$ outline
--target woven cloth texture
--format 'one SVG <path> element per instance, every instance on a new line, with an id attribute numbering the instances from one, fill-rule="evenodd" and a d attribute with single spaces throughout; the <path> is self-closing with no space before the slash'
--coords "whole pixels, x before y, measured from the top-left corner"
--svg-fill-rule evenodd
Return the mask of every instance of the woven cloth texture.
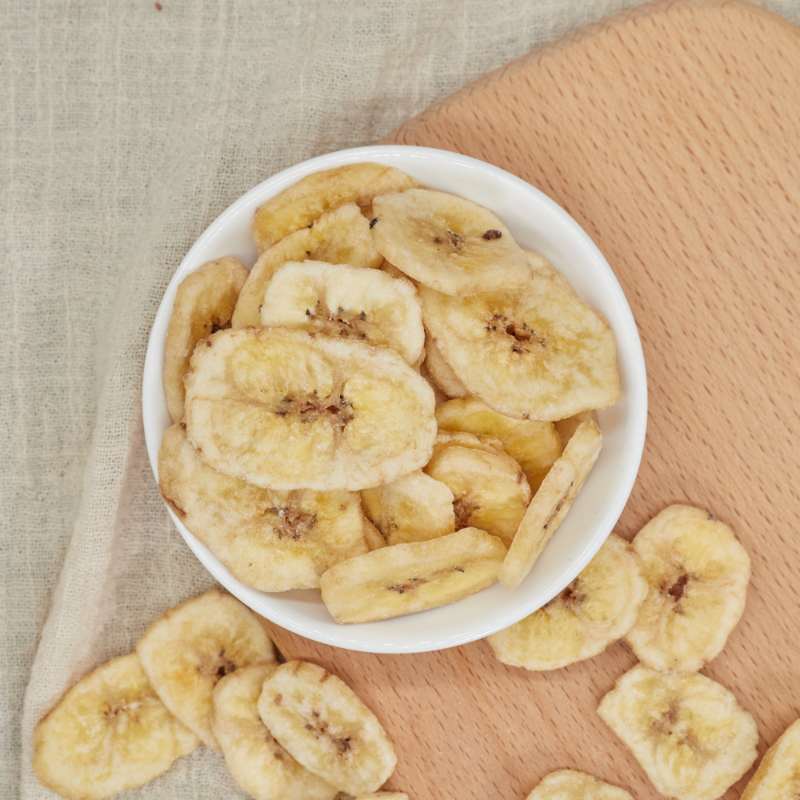
<path id="1" fill-rule="evenodd" d="M 219 213 L 250 188 L 284 167 L 326 152 L 373 142 L 434 102 L 509 60 L 635 3 L 625 0 L 385 0 L 381 3 L 269 0 L 90 0 L 0 1 L 0 273 L 2 372 L 0 383 L 0 445 L 5 459 L 0 492 L 0 632 L 0 794 L 4 798 L 54 798 L 37 783 L 31 767 L 33 725 L 82 674 L 111 657 L 130 652 L 144 629 L 163 611 L 213 583 L 172 526 L 154 483 L 144 447 L 140 400 L 142 371 L 149 331 L 166 285 L 190 246 Z M 218 754 L 202 747 L 152 783 L 127 795 L 131 798 L 242 797 Z M 800 23 L 800 0 L 773 0 L 768 7 Z"/>

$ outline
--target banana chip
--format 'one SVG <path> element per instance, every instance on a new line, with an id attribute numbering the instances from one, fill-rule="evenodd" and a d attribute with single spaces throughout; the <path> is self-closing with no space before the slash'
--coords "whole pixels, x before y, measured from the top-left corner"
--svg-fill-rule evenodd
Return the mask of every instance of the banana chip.
<path id="1" fill-rule="evenodd" d="M 229 772 L 239 786 L 256 800 L 333 800 L 339 791 L 323 779 L 304 768 L 280 745 L 263 723 L 258 713 L 258 702 L 264 682 L 277 668 L 277 664 L 255 664 L 238 670 L 220 680 L 212 693 L 212 729 L 223 753 Z"/>
<path id="2" fill-rule="evenodd" d="M 135 653 L 112 660 L 99 667 L 76 684 L 35 728 L 33 767 L 39 781 L 46 787 L 70 800 L 101 800 L 122 791 L 140 786 L 165 772 L 175 760 L 192 752 L 200 744 L 197 736 L 170 713 L 150 684 Z"/>
<path id="3" fill-rule="evenodd" d="M 469 397 L 451 400 L 435 409 L 439 431 L 463 431 L 496 437 L 501 440 L 505 451 L 516 460 L 524 472 L 533 493 L 537 491 L 547 473 L 562 453 L 559 437 L 553 423 L 511 419 L 491 409 L 478 399 Z"/>
<path id="4" fill-rule="evenodd" d="M 600 453 L 602 434 L 594 422 L 585 422 L 580 425 L 561 456 L 546 476 L 528 508 L 511 545 L 499 577 L 501 583 L 508 589 L 514 589 L 529 572 L 566 515 L 589 474 Z"/>
<path id="5" fill-rule="evenodd" d="M 432 459 L 448 447 L 455 446 L 480 450 L 492 454 L 506 454 L 501 440 L 492 436 L 471 433 L 460 431 L 439 431 L 434 442 Z"/>
<path id="6" fill-rule="evenodd" d="M 562 420 L 554 421 L 555 430 L 561 442 L 562 451 L 563 450 L 581 423 L 587 421 L 591 421 L 598 425 L 596 412 L 593 410 L 587 410 Z"/>
<path id="7" fill-rule="evenodd" d="M 361 795 L 354 800 L 409 800 L 408 795 L 404 793 L 390 792 L 377 792 L 364 795 Z"/>
<path id="8" fill-rule="evenodd" d="M 572 770 L 559 770 L 546 776 L 525 800 L 634 800 L 628 792 L 621 788 L 601 781 L 588 774 Z"/>
<path id="9" fill-rule="evenodd" d="M 799 796 L 800 780 L 800 719 L 789 727 L 767 751 L 756 772 L 748 784 L 740 800 L 795 800 Z"/>
<path id="10" fill-rule="evenodd" d="M 260 254 L 294 231 L 310 227 L 322 214 L 346 204 L 356 204 L 363 213 L 372 219 L 372 203 L 376 195 L 391 192 L 400 192 L 406 189 L 420 187 L 419 182 L 395 168 L 369 162 L 364 162 L 316 172 L 305 177 L 258 208 L 253 222 L 253 235 Z"/>
<path id="11" fill-rule="evenodd" d="M 687 506 L 671 506 L 660 513 L 643 528 L 633 540 L 633 548 L 641 558 L 650 589 L 635 624 L 625 638 L 640 661 L 662 672 L 686 673 L 698 671 L 721 651 L 743 612 L 750 575 L 750 560 L 747 553 L 726 525 L 704 511 Z"/>
<path id="12" fill-rule="evenodd" d="M 239 581 L 260 591 L 279 592 L 291 589 L 318 588 L 320 576 L 334 564 L 367 551 L 358 494 L 344 491 L 318 492 L 309 490 L 281 491 L 261 488 L 218 472 L 205 464 L 189 443 L 182 425 L 174 425 L 165 432 L 158 455 L 159 488 L 164 499 L 191 533 L 218 558 Z"/>
<path id="13" fill-rule="evenodd" d="M 496 580 L 506 550 L 500 539 L 472 527 L 429 541 L 402 544 L 376 551 L 341 563 L 324 574 L 321 580 L 322 599 L 335 621 L 346 624 L 369 622 L 405 615 L 448 604 L 469 596 L 493 584 Z"/>
<path id="14" fill-rule="evenodd" d="M 425 469 L 426 474 L 443 484 L 451 490 L 454 500 L 455 529 L 479 528 L 501 539 L 506 546 L 510 546 L 531 500 L 531 491 L 526 478 L 516 461 L 504 453 L 454 445 L 449 445 L 437 451 Z"/>
<path id="15" fill-rule="evenodd" d="M 469 392 L 444 359 L 432 336 L 426 339 L 425 350 L 426 355 L 425 363 L 433 380 L 440 390 L 449 398 L 463 398 L 468 396 Z"/>
<path id="16" fill-rule="evenodd" d="M 375 525 L 389 545 L 431 540 L 455 531 L 454 496 L 448 486 L 419 470 L 387 484 L 361 491 L 363 508 L 367 516 Z"/>
<path id="17" fill-rule="evenodd" d="M 492 289 L 471 297 L 455 298 L 420 285 L 424 323 L 446 362 L 469 392 L 500 413 L 514 418 L 544 421 L 560 420 L 585 410 L 605 408 L 617 402 L 621 395 L 616 363 L 615 338 L 606 322 L 542 268 L 543 259 L 531 259 L 529 279 L 524 287 L 512 291 Z"/>
<path id="18" fill-rule="evenodd" d="M 622 676 L 600 703 L 597 713 L 630 750 L 658 791 L 665 796 L 677 800 L 715 800 L 746 773 L 757 757 L 758 732 L 753 717 L 741 708 L 731 692 L 707 677 L 698 674 L 667 676 L 640 664 Z"/>
<path id="19" fill-rule="evenodd" d="M 271 642 L 255 615 L 234 597 L 217 589 L 213 589 L 166 612 L 151 625 L 137 644 L 136 652 L 150 682 L 165 706 L 206 744 L 216 750 L 220 749 L 211 727 L 211 698 L 213 689 L 221 678 L 239 668 L 260 662 L 273 662 L 275 657 Z"/>
<path id="20" fill-rule="evenodd" d="M 369 223 L 362 215 L 356 205 L 351 203 L 322 215 L 311 227 L 307 227 L 290 234 L 263 252 L 252 269 L 239 297 L 232 319 L 232 327 L 237 328 L 248 326 L 260 327 L 260 309 L 267 287 L 276 270 L 286 262 L 300 262 L 308 259 L 336 264 L 346 264 L 355 267 L 378 268 L 384 260 L 375 247 L 369 228 Z"/>
<path id="21" fill-rule="evenodd" d="M 389 546 L 379 530 L 374 526 L 367 516 L 363 516 L 363 533 L 365 542 L 369 552 Z"/>
<path id="22" fill-rule="evenodd" d="M 178 286 L 166 337 L 163 374 L 164 385 L 169 412 L 174 422 L 183 420 L 185 391 L 184 378 L 189 368 L 189 361 L 198 341 L 219 330 L 229 327 L 238 296 L 249 274 L 245 266 L 233 258 L 224 258 L 204 264 L 185 279 Z"/>
<path id="23" fill-rule="evenodd" d="M 319 666 L 299 661 L 291 661 L 281 666 L 264 682 L 258 705 L 259 714 L 270 732 L 297 761 L 341 791 L 356 795 L 377 791 L 394 770 L 396 759 L 394 749 L 379 721 L 345 683 Z"/>
<path id="24" fill-rule="evenodd" d="M 597 655 L 623 636 L 635 623 L 638 611 L 648 592 L 648 584 L 643 575 L 639 559 L 624 540 L 612 533 L 589 564 L 567 588 L 537 611 L 506 629 L 491 635 L 487 639 L 497 658 L 503 663 L 536 671 L 554 670 Z"/>
<path id="25" fill-rule="evenodd" d="M 373 206 L 377 221 L 373 227 L 373 235 L 377 246 L 384 257 L 399 269 L 421 283 L 449 295 L 469 295 L 494 288 L 518 288 L 527 284 L 529 273 L 525 254 L 514 241 L 509 231 L 494 213 L 465 199 L 448 194 L 424 189 L 411 189 L 401 193 L 385 194 L 374 199 Z"/>
<path id="26" fill-rule="evenodd" d="M 286 263 L 275 273 L 267 288 L 260 314 L 263 326 L 278 326 L 315 332 L 328 336 L 341 337 L 387 346 L 398 352 L 409 365 L 415 365 L 423 354 L 425 337 L 417 291 L 408 281 L 395 280 L 379 270 L 357 268 L 314 261 Z"/>
<path id="27" fill-rule="evenodd" d="M 205 462 L 216 470 L 259 486 L 283 490 L 306 488 L 323 491 L 337 489 L 359 490 L 384 483 L 420 468 L 429 460 L 436 433 L 433 392 L 428 384 L 393 351 L 347 340 L 340 341 L 306 332 L 264 328 L 221 331 L 196 348 L 187 379 L 186 421 L 188 438 Z"/>

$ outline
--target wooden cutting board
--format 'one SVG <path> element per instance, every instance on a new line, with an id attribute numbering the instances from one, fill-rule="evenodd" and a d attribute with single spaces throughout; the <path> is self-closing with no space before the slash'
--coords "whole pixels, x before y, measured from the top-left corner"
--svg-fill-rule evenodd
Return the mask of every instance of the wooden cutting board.
<path id="1" fill-rule="evenodd" d="M 800 29 L 751 4 L 706 0 L 645 5 L 526 56 L 456 93 L 391 134 L 383 141 L 444 148 L 493 163 L 529 181 L 568 210 L 597 243 L 619 278 L 639 325 L 649 376 L 650 415 L 647 441 L 639 477 L 616 531 L 629 540 L 649 518 L 670 503 L 690 503 L 709 510 L 731 525 L 752 556 L 753 574 L 745 615 L 723 652 L 704 672 L 731 690 L 759 724 L 761 754 L 800 712 L 800 154 Z M 523 800 L 545 774 L 558 768 L 573 767 L 626 787 L 639 800 L 659 797 L 641 769 L 595 714 L 598 701 L 636 660 L 620 642 L 597 658 L 552 673 L 534 674 L 500 665 L 483 642 L 439 653 L 399 656 L 357 654 L 316 644 L 269 625 L 276 642 L 286 657 L 313 660 L 342 677 L 373 707 L 395 743 L 399 761 L 390 785 L 418 800 L 429 798 Z M 750 773 L 723 797 L 738 799 Z"/>

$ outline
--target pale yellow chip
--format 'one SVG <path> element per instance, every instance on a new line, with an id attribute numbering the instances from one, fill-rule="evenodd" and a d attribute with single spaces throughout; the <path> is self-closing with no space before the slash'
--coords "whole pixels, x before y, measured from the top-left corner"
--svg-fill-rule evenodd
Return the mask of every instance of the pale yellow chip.
<path id="1" fill-rule="evenodd" d="M 628 792 L 621 788 L 599 780 L 588 774 L 572 770 L 565 769 L 550 773 L 539 784 L 528 796 L 525 800 L 634 800 Z"/>
<path id="2" fill-rule="evenodd" d="M 372 203 L 376 195 L 419 187 L 419 182 L 395 168 L 369 162 L 363 162 L 339 167 L 310 174 L 259 207 L 256 212 L 253 224 L 253 235 L 260 254 L 292 232 L 309 227 L 324 213 L 346 204 L 356 204 L 362 213 L 372 219 Z"/>
<path id="3" fill-rule="evenodd" d="M 159 488 L 165 500 L 188 530 L 221 561 L 234 577 L 246 585 L 261 591 L 279 592 L 291 589 L 318 588 L 320 576 L 334 564 L 367 551 L 358 494 L 345 491 L 316 492 L 311 490 L 282 491 L 262 488 L 217 472 L 203 462 L 189 442 L 180 424 L 165 431 L 158 457 Z"/>
<path id="4" fill-rule="evenodd" d="M 767 751 L 756 772 L 748 784 L 740 800 L 795 800 L 800 794 L 800 719 L 788 727 L 780 737 Z"/>
<path id="5" fill-rule="evenodd" d="M 469 396 L 469 392 L 444 359 L 433 337 L 429 336 L 426 340 L 425 349 L 426 356 L 425 363 L 430 374 L 437 387 L 449 398 L 463 398 Z"/>
<path id="6" fill-rule="evenodd" d="M 287 262 L 300 262 L 306 259 L 365 268 L 378 268 L 384 260 L 375 247 L 369 228 L 369 222 L 364 218 L 355 204 L 347 204 L 323 214 L 311 227 L 301 229 L 287 236 L 262 253 L 253 268 L 242 290 L 232 318 L 232 327 L 237 328 L 248 326 L 257 327 L 261 326 L 259 309 L 263 301 L 267 287 L 277 269 Z"/>
<path id="7" fill-rule="evenodd" d="M 366 544 L 369 551 L 380 549 L 389 546 L 381 533 L 369 519 L 367 516 L 363 516 L 363 533 Z"/>
<path id="8" fill-rule="evenodd" d="M 598 428 L 592 421 L 581 424 L 561 456 L 548 473 L 527 509 L 504 563 L 499 578 L 501 583 L 508 589 L 516 588 L 528 573 L 563 520 L 583 485 L 599 455 L 603 436 Z"/>
<path id="9" fill-rule="evenodd" d="M 184 279 L 178 286 L 166 335 L 163 376 L 168 409 L 174 422 L 179 422 L 183 419 L 185 393 L 184 378 L 189 368 L 190 358 L 198 342 L 216 331 L 229 327 L 239 294 L 249 274 L 245 266 L 234 258 L 223 258 L 203 265 Z"/>

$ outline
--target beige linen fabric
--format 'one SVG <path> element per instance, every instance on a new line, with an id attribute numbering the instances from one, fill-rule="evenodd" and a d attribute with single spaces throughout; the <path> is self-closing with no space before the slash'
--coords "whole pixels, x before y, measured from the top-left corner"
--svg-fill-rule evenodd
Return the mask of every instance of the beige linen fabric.
<path id="1" fill-rule="evenodd" d="M 630 5 L 630 0 L 418 0 L 278 2 L 274 0 L 161 0 L 162 10 L 149 0 L 0 1 L 0 273 L 2 372 L 0 383 L 0 441 L 4 462 L 0 496 L 0 616 L 3 622 L 0 655 L 0 785 L 3 797 L 48 798 L 30 769 L 33 725 L 82 674 L 111 657 L 130 652 L 147 625 L 168 607 L 206 588 L 212 582 L 172 527 L 153 480 L 144 447 L 140 403 L 141 375 L 149 330 L 168 280 L 195 239 L 237 197 L 276 171 L 318 154 L 371 142 L 462 85 L 540 45 Z M 231 781 L 218 754 L 202 748 L 130 798 L 244 797 Z M 800 19 L 800 0 L 784 0 L 771 7 L 796 21 Z"/>

